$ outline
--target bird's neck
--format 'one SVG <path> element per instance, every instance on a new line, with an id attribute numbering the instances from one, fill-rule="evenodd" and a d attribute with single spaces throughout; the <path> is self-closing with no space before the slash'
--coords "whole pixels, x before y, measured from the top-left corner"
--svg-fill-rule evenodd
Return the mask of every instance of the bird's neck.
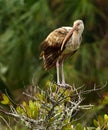
<path id="1" fill-rule="evenodd" d="M 74 44 L 79 44 L 80 43 L 81 33 L 77 32 L 79 31 L 74 31 L 72 36 L 72 40 Z"/>
<path id="2" fill-rule="evenodd" d="M 80 47 L 81 41 L 81 34 L 78 33 L 80 32 L 74 31 L 71 37 L 67 43 L 66 46 L 66 50 L 65 48 L 64 54 L 67 54 L 72 52 L 76 50 Z"/>
<path id="3" fill-rule="evenodd" d="M 77 30 L 76 29 L 73 33 L 73 37 L 75 37 L 80 38 L 82 33 L 81 33 L 80 29 L 79 31 Z"/>

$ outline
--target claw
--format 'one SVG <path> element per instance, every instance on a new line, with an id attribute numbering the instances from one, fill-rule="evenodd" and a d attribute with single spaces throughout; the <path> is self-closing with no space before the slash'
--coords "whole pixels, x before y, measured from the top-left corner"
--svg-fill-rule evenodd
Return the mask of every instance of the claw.
<path id="1" fill-rule="evenodd" d="M 66 88 L 71 88 L 72 86 L 68 84 L 64 83 L 60 84 L 61 83 L 57 84 L 58 86 Z"/>

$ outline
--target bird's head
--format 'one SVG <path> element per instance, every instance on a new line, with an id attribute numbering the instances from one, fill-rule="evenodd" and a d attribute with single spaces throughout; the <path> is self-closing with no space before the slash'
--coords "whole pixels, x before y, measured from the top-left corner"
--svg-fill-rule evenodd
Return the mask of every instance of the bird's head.
<path id="1" fill-rule="evenodd" d="M 73 25 L 74 30 L 75 30 L 82 34 L 82 33 L 84 29 L 84 24 L 82 20 L 76 20 Z"/>
<path id="2" fill-rule="evenodd" d="M 65 44 L 69 39 L 72 35 L 73 33 L 74 35 L 74 31 L 76 34 L 76 31 L 79 36 L 80 37 L 83 32 L 84 28 L 84 24 L 82 20 L 77 20 L 73 23 L 73 27 L 72 28 L 67 34 L 63 41 L 63 43 L 61 47 L 61 51 L 62 50 Z"/>

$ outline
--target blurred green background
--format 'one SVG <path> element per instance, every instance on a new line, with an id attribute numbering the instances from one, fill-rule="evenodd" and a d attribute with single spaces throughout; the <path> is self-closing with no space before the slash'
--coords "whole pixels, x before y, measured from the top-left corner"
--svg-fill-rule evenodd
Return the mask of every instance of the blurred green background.
<path id="1" fill-rule="evenodd" d="M 67 83 L 71 84 L 75 83 L 77 87 L 84 84 L 90 89 L 94 87 L 94 83 L 100 84 L 105 82 L 108 78 L 108 0 L 0 0 L 0 90 L 3 91 L 6 89 L 14 96 L 17 90 L 20 91 L 21 88 L 25 89 L 27 85 L 32 83 L 32 82 L 41 87 L 44 87 L 44 85 L 47 80 L 56 81 L 56 75 L 55 68 L 47 72 L 42 68 L 42 62 L 43 61 L 39 60 L 40 48 L 41 43 L 51 31 L 59 27 L 64 26 L 72 26 L 75 19 L 82 19 L 85 25 L 85 29 L 83 35 L 83 42 L 80 49 L 75 55 L 71 57 L 66 61 L 64 66 L 66 79 Z"/>

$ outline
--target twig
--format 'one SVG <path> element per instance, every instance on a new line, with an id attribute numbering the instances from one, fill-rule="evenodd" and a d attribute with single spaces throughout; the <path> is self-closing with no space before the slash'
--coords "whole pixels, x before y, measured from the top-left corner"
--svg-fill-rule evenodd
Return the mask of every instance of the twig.
<path id="1" fill-rule="evenodd" d="M 17 118 L 20 118 L 20 116 L 16 114 L 8 112 L 2 109 L 0 109 L 0 113 L 2 113 L 9 116 Z"/>
<path id="2" fill-rule="evenodd" d="M 84 109 L 85 110 L 86 109 L 87 110 L 92 108 L 93 107 L 95 106 L 90 104 L 88 105 L 82 105 L 77 107 L 80 109 Z"/>
<path id="3" fill-rule="evenodd" d="M 44 107 L 45 105 L 45 109 L 48 111 L 49 110 L 49 106 L 45 104 L 47 103 L 43 102 L 41 101 L 43 100 L 40 100 L 33 96 L 24 92 L 22 93 L 27 96 L 28 97 L 29 97 L 34 100 L 36 101 L 40 101 L 41 102 Z"/>
<path id="4" fill-rule="evenodd" d="M 16 118 L 18 118 L 22 120 L 24 119 L 26 121 L 33 123 L 37 123 L 36 120 L 30 118 L 23 115 L 24 116 L 22 116 L 18 114 L 8 112 L 4 110 L 0 109 L 0 113 L 2 113 L 9 116 Z"/>
<path id="5" fill-rule="evenodd" d="M 6 89 L 5 90 L 6 96 L 8 97 L 12 104 L 13 103 L 15 105 L 17 105 L 14 101 L 9 95 Z"/>
<path id="6" fill-rule="evenodd" d="M 82 91 L 82 94 L 87 94 L 92 92 L 101 90 L 106 87 L 108 83 L 106 82 L 102 87 L 98 88 L 97 89 L 95 84 L 94 87 L 94 88 L 90 90 L 88 90 Z"/>
<path id="7" fill-rule="evenodd" d="M 9 129 L 9 130 L 13 130 L 12 129 L 6 120 L 1 116 L 0 117 L 5 123 Z"/>

